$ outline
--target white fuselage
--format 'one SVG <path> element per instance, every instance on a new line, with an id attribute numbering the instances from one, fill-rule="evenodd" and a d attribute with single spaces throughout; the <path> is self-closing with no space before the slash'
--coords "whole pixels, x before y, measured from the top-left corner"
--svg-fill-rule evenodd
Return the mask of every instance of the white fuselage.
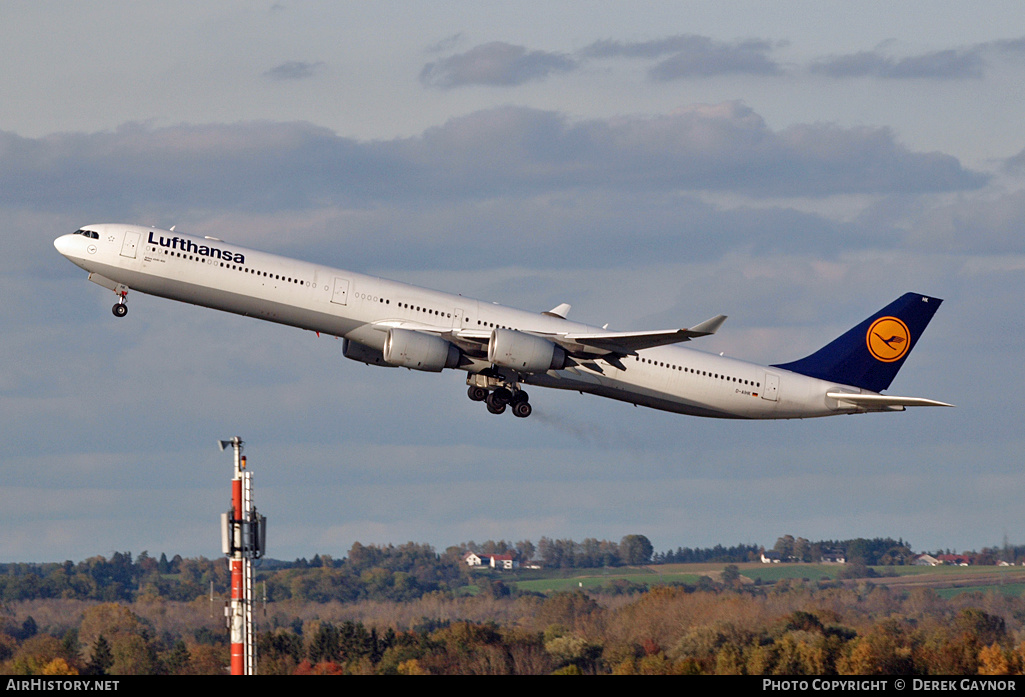
<path id="1" fill-rule="evenodd" d="M 482 330 L 503 327 L 530 333 L 593 332 L 603 331 L 558 317 L 531 312 L 243 248 L 223 241 L 138 226 L 108 224 L 87 226 L 99 239 L 69 234 L 56 239 L 55 246 L 64 256 L 91 274 L 90 279 L 113 289 L 118 283 L 140 292 L 345 338 L 381 351 L 390 326 L 422 325 L 425 329 Z M 776 419 L 815 417 L 866 411 L 826 396 L 826 392 L 862 393 L 861 389 L 673 345 L 639 350 L 636 356 L 623 357 L 618 367 L 601 359 L 579 361 L 577 366 L 521 376 L 525 384 L 581 391 L 671 412 L 721 418 Z M 475 359 L 461 369 L 476 373 L 488 367 L 487 360 Z"/>

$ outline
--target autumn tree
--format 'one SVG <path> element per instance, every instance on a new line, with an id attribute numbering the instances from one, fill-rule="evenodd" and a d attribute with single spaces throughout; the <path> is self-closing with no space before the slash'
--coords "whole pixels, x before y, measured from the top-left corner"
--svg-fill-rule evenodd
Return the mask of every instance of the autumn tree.
<path id="1" fill-rule="evenodd" d="M 109 643 L 101 632 L 93 645 L 87 670 L 88 674 L 100 676 L 107 675 L 113 663 L 113 657 Z"/>
<path id="2" fill-rule="evenodd" d="M 633 534 L 623 537 L 620 543 L 620 555 L 624 563 L 632 565 L 640 565 L 648 563 L 651 558 L 653 551 L 653 546 L 647 537 L 643 535 Z"/>

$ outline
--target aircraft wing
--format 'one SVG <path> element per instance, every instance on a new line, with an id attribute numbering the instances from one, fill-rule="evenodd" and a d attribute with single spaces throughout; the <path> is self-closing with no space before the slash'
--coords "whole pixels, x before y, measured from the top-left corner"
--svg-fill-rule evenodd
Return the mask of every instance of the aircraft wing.
<path id="1" fill-rule="evenodd" d="M 714 334 L 728 317 L 719 315 L 690 328 L 636 332 L 568 333 L 551 337 L 572 353 L 586 353 L 590 354 L 611 353 L 623 355 L 632 355 L 639 350 L 688 341 L 692 339 Z"/>
<path id="2" fill-rule="evenodd" d="M 683 342 L 715 333 L 726 319 L 726 315 L 719 315 L 690 328 L 637 332 L 562 333 L 558 334 L 535 333 L 561 346 L 571 355 L 578 357 L 600 357 L 612 354 L 619 356 L 632 355 L 643 349 Z M 438 335 L 448 339 L 458 346 L 474 354 L 482 351 L 486 354 L 486 346 L 491 336 L 491 329 L 471 329 L 441 328 L 433 325 L 397 320 L 374 322 L 374 327 L 384 332 L 393 327 Z"/>
<path id="3" fill-rule="evenodd" d="M 412 321 L 394 320 L 373 321 L 372 325 L 375 329 L 385 332 L 393 328 L 410 330 L 433 334 L 439 334 L 448 330 L 434 325 Z"/>
<path id="4" fill-rule="evenodd" d="M 478 356 L 487 354 L 487 345 L 490 340 L 491 334 L 491 329 L 467 329 L 447 328 L 419 322 L 396 320 L 385 320 L 372 323 L 375 329 L 385 332 L 393 328 L 419 332 L 436 335 L 448 340 L 469 354 Z"/>
<path id="5" fill-rule="evenodd" d="M 887 409 L 896 408 L 900 409 L 910 406 L 929 406 L 952 407 L 955 405 L 923 398 L 870 394 L 853 394 L 837 392 L 828 392 L 826 396 L 835 399 L 869 409 Z"/>

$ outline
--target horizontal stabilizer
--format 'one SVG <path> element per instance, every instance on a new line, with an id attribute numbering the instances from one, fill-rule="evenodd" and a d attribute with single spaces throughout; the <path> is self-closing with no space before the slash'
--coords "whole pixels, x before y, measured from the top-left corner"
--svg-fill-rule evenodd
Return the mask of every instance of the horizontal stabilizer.
<path id="1" fill-rule="evenodd" d="M 951 407 L 955 405 L 923 398 L 884 395 L 851 394 L 847 393 L 827 392 L 827 397 L 851 403 L 856 405 L 870 408 L 875 407 L 898 407 L 921 406 Z"/>

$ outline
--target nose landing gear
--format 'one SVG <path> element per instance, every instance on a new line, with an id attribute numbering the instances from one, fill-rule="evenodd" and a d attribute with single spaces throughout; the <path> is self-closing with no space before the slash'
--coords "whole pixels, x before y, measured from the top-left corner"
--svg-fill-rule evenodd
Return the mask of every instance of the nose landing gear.
<path id="1" fill-rule="evenodd" d="M 115 317 L 122 318 L 128 314 L 128 307 L 126 303 L 126 299 L 129 289 L 127 285 L 107 278 L 94 272 L 89 274 L 88 280 L 108 289 L 114 292 L 118 297 L 118 302 L 112 308 L 112 312 Z"/>
<path id="2" fill-rule="evenodd" d="M 128 308 L 126 301 L 127 291 L 119 292 L 119 300 L 117 304 L 113 305 L 112 312 L 116 317 L 121 318 L 128 314 Z"/>

